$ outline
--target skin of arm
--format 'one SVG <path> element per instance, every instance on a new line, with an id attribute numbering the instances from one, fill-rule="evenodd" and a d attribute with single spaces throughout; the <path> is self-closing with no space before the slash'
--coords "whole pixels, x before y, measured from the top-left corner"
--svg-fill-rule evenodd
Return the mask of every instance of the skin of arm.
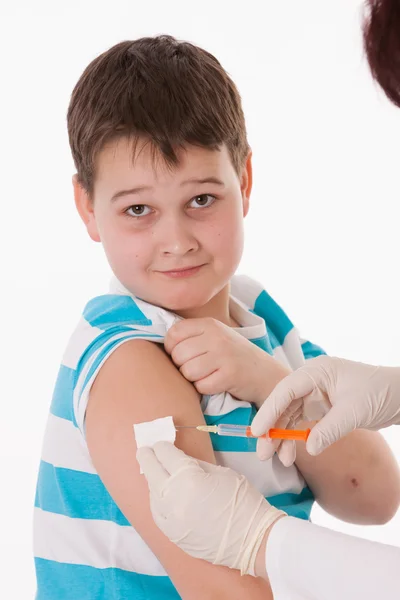
<path id="1" fill-rule="evenodd" d="M 307 453 L 304 442 L 298 442 L 296 464 L 321 507 L 334 516 L 344 521 L 362 525 L 375 525 L 384 524 L 391 520 L 398 510 L 400 499 L 400 471 L 395 458 L 389 446 L 379 433 L 360 429 L 352 432 L 328 448 L 318 456 L 312 456 Z M 310 427 L 309 423 L 299 423 L 300 428 Z"/>
<path id="2" fill-rule="evenodd" d="M 183 600 L 239 600 L 246 598 L 253 600 L 273 600 L 269 584 L 261 579 L 249 576 L 241 577 L 239 572 L 190 557 L 167 539 L 154 523 L 150 510 L 148 488 L 144 476 L 140 475 L 132 424 L 165 416 L 172 415 L 176 425 L 190 425 L 204 423 L 198 394 L 193 385 L 184 379 L 160 346 L 140 339 L 123 343 L 115 350 L 102 367 L 91 389 L 86 416 L 87 443 L 93 463 L 105 486 L 125 516 L 161 562 Z M 195 430 L 184 430 L 177 433 L 176 445 L 191 456 L 212 463 L 216 463 L 209 436 Z"/>

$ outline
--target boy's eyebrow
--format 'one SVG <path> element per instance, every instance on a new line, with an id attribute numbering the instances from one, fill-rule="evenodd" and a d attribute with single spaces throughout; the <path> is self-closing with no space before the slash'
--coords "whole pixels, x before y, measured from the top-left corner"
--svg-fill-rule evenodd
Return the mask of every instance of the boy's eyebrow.
<path id="1" fill-rule="evenodd" d="M 122 190 L 117 192 L 112 196 L 111 201 L 112 202 L 116 201 L 119 198 L 127 195 L 138 194 L 144 191 L 149 191 L 155 188 L 151 186 L 140 186 L 127 190 Z M 207 177 L 205 178 L 191 178 L 182 182 L 181 186 L 194 183 L 197 184 L 204 184 L 208 183 L 223 186 L 225 185 L 222 180 L 221 180 L 216 177 Z"/>

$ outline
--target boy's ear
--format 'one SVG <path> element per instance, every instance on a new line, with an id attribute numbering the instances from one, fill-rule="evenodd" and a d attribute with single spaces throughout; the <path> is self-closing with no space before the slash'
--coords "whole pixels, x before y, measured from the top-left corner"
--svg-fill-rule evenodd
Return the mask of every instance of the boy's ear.
<path id="1" fill-rule="evenodd" d="M 76 173 L 72 178 L 74 193 L 75 204 L 79 214 L 86 227 L 88 233 L 93 241 L 101 242 L 94 213 L 93 201 L 89 197 L 87 193 L 79 182 Z"/>
<path id="2" fill-rule="evenodd" d="M 249 209 L 249 204 L 252 186 L 252 154 L 251 150 L 250 150 L 246 160 L 245 166 L 244 166 L 241 179 L 241 187 L 243 203 L 243 214 L 244 218 L 248 213 Z"/>

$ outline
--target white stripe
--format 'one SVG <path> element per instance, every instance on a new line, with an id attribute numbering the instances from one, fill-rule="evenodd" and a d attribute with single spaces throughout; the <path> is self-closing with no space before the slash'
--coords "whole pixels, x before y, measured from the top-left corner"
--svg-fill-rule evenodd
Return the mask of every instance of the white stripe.
<path id="1" fill-rule="evenodd" d="M 313 345 L 311 341 L 310 343 L 310 340 L 306 339 L 300 337 L 300 344 L 302 345 L 307 343 Z"/>
<path id="2" fill-rule="evenodd" d="M 85 390 L 82 391 L 82 387 L 89 371 L 92 365 L 103 348 L 101 347 L 94 352 L 89 360 L 87 360 L 84 366 L 81 370 L 73 394 L 73 408 L 76 422 L 83 436 L 85 435 L 85 418 L 88 399 L 90 388 L 94 380 L 94 376 L 86 387 L 87 393 L 85 394 Z"/>
<path id="3" fill-rule="evenodd" d="M 42 459 L 56 467 L 69 469 L 94 474 L 98 474 L 92 463 L 86 444 L 80 431 L 71 421 L 50 414 L 48 420 L 44 438 L 42 453 Z"/>
<path id="4" fill-rule="evenodd" d="M 284 467 L 275 454 L 271 460 L 265 461 L 260 461 L 255 452 L 227 452 L 215 452 L 215 456 L 218 464 L 222 466 L 228 467 L 244 475 L 264 496 L 269 497 L 285 493 L 294 493 L 299 494 L 305 486 L 305 481 L 295 465 L 288 468 Z"/>
<path id="5" fill-rule="evenodd" d="M 126 287 L 113 275 L 110 279 L 109 286 L 109 292 L 110 294 L 132 296 L 132 295 Z"/>
<path id="6" fill-rule="evenodd" d="M 249 307 L 254 310 L 255 303 L 257 299 L 260 294 L 264 289 L 259 283 L 246 275 L 242 274 L 240 275 L 235 275 L 231 280 L 231 284 L 230 288 L 231 294 L 247 305 Z"/>
<path id="7" fill-rule="evenodd" d="M 129 526 L 121 526 L 108 521 L 70 518 L 63 515 L 51 513 L 35 507 L 34 518 L 34 553 L 36 557 L 64 563 L 85 565 L 101 569 L 108 568 L 117 568 L 146 575 L 163 576 L 167 574 L 159 561 L 133 527 Z"/>
<path id="8" fill-rule="evenodd" d="M 245 304 L 235 297 L 231 295 L 229 305 L 230 316 L 242 326 L 233 329 L 244 337 L 250 340 L 257 339 L 263 337 L 267 334 L 266 324 L 263 318 L 249 311 L 249 309 Z"/>
<path id="9" fill-rule="evenodd" d="M 283 365 L 290 369 L 292 369 L 291 364 L 288 359 L 282 347 L 283 346 L 278 346 L 273 349 L 273 357 Z"/>
<path id="10" fill-rule="evenodd" d="M 292 328 L 286 336 L 284 342 L 281 347 L 291 368 L 296 369 L 305 364 L 305 361 L 300 341 L 299 334 L 296 328 Z"/>
<path id="11" fill-rule="evenodd" d="M 222 416 L 233 411 L 234 410 L 240 408 L 247 408 L 251 409 L 251 403 L 234 399 L 229 393 L 225 392 L 209 396 L 205 396 L 202 402 L 202 409 L 204 414 L 210 416 Z"/>
<path id="12" fill-rule="evenodd" d="M 82 316 L 70 339 L 62 359 L 62 364 L 67 367 L 76 370 L 77 366 L 82 355 L 91 343 L 102 333 L 104 333 L 101 329 L 91 326 Z"/>

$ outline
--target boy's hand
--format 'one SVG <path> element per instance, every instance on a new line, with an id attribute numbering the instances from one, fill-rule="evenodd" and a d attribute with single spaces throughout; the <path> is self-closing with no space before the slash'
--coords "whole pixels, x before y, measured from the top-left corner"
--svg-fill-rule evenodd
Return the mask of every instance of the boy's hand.
<path id="1" fill-rule="evenodd" d="M 255 403 L 259 407 L 278 382 L 286 376 L 291 371 L 231 328 L 212 318 L 185 319 L 172 326 L 167 332 L 164 342 L 165 349 L 170 354 L 173 361 L 185 378 L 193 383 L 199 393 L 208 395 L 226 392 L 239 399 Z"/>

